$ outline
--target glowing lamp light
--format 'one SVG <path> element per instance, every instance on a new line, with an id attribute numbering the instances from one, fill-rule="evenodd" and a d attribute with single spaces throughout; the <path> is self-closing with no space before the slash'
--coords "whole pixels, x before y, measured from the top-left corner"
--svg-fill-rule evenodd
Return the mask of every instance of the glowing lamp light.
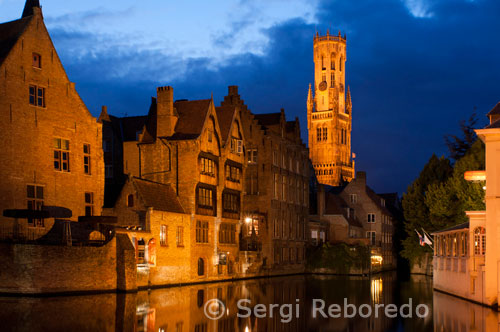
<path id="1" fill-rule="evenodd" d="M 252 220 L 252 218 L 248 217 L 245 218 L 245 223 L 247 223 L 247 224 L 251 222 Z"/>
<path id="2" fill-rule="evenodd" d="M 468 171 L 464 173 L 464 179 L 467 181 L 477 182 L 478 181 L 486 181 L 486 172 L 484 171 Z"/>

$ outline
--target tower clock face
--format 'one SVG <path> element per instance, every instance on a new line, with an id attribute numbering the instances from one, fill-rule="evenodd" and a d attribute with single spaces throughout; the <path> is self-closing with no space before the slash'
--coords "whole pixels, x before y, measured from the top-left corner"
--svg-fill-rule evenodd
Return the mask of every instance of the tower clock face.
<path id="1" fill-rule="evenodd" d="M 326 90 L 327 86 L 327 82 L 326 81 L 322 81 L 319 85 L 319 90 L 322 91 Z"/>

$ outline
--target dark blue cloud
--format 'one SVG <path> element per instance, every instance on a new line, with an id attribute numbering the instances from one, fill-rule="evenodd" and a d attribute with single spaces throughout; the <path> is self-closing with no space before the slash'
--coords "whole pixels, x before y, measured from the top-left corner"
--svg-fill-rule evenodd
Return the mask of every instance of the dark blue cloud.
<path id="1" fill-rule="evenodd" d="M 208 98 L 213 92 L 216 103 L 223 99 L 228 85 L 239 85 L 242 97 L 255 113 L 275 112 L 284 107 L 289 118 L 300 117 L 303 137 L 307 141 L 305 105 L 308 85 L 313 79 L 312 39 L 316 29 L 324 33 L 329 26 L 346 32 L 348 37 L 347 81 L 351 88 L 353 103 L 353 151 L 357 153 L 356 169 L 368 171 L 368 182 L 378 191 L 404 191 L 409 183 L 415 178 L 432 153 L 446 154 L 443 135 L 458 132 L 458 121 L 468 118 L 475 106 L 481 118 L 500 98 L 500 45 L 497 34 L 500 29 L 500 22 L 496 16 L 500 11 L 500 3 L 494 0 L 478 0 L 474 1 L 448 0 L 429 2 L 430 18 L 415 18 L 400 0 L 327 1 L 319 2 L 317 13 L 318 25 L 314 26 L 301 19 L 289 20 L 266 30 L 269 44 L 264 55 L 242 54 L 227 59 L 223 64 L 215 65 L 210 58 L 184 59 L 166 56 L 160 52 L 121 48 L 112 44 L 109 49 L 82 57 L 75 57 L 65 46 L 72 42 L 106 45 L 106 39 L 101 36 L 84 35 L 80 32 L 52 31 L 55 43 L 71 78 L 94 115 L 98 115 L 101 104 L 108 104 L 111 114 L 146 114 L 150 100 L 158 85 L 173 85 L 175 98 Z M 234 41 L 235 35 L 214 36 L 215 45 L 226 46 Z"/>

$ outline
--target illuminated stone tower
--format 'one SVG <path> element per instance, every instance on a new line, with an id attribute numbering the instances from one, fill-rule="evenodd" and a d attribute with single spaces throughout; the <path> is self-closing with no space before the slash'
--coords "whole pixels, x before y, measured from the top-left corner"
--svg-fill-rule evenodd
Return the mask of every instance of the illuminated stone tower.
<path id="1" fill-rule="evenodd" d="M 314 96 L 310 84 L 308 93 L 307 106 L 309 154 L 319 183 L 337 186 L 343 181 L 351 181 L 354 176 L 354 161 L 351 155 L 351 141 L 352 107 L 349 88 L 345 84 L 346 40 L 346 36 L 342 37 L 339 30 L 338 36 L 330 35 L 328 31 L 325 36 L 321 36 L 317 33 L 314 39 L 314 55 L 315 73 Z"/>

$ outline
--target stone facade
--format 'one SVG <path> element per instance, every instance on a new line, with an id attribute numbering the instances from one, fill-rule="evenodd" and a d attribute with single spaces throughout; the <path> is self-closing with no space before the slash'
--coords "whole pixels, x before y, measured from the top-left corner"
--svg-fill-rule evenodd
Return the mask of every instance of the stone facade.
<path id="1" fill-rule="evenodd" d="M 351 181 L 354 177 L 354 161 L 351 154 L 352 105 L 349 88 L 345 84 L 346 38 L 341 36 L 340 31 L 338 36 L 329 35 L 328 31 L 325 37 L 317 34 L 314 38 L 314 55 L 315 73 L 314 96 L 310 84 L 307 101 L 307 107 L 309 155 L 317 178 L 320 183 L 334 186 L 338 186 L 344 181 Z"/>
<path id="2" fill-rule="evenodd" d="M 372 265 L 385 269 L 392 269 L 396 267 L 396 254 L 394 251 L 393 243 L 394 229 L 392 215 L 385 205 L 385 199 L 379 196 L 366 184 L 366 172 L 357 172 L 356 178 L 346 185 L 337 187 L 331 187 L 330 192 L 340 196 L 356 219 L 360 221 L 371 249 L 372 257 Z"/>
<path id="3" fill-rule="evenodd" d="M 2 175 L 0 179 L 0 211 L 31 209 L 37 210 L 55 206 L 71 210 L 71 216 L 64 216 L 65 220 L 76 221 L 79 216 L 92 215 L 100 215 L 103 203 L 104 173 L 101 130 L 101 126 L 90 113 L 75 89 L 75 85 L 68 78 L 55 49 L 45 26 L 42 13 L 37 1 L 28 1 L 22 19 L 0 24 L 0 47 L 2 51 L 0 57 L 0 130 L 3 144 L 0 154 L 2 161 L 0 168 Z M 29 239 L 36 239 L 48 231 L 54 222 L 54 218 L 46 219 L 17 219 L 23 237 Z M 13 219 L 7 219 L 0 216 L 2 227 L 0 231 L 2 237 L 12 236 Z M 52 212 L 51 217 L 58 217 Z"/>
<path id="4" fill-rule="evenodd" d="M 245 222 L 242 233 L 243 244 L 242 251 L 247 256 L 261 251 L 261 271 L 267 273 L 290 273 L 303 271 L 305 260 L 305 238 L 307 230 L 309 195 L 309 168 L 308 151 L 300 137 L 299 121 L 286 121 L 284 111 L 268 114 L 255 114 L 250 111 L 239 96 L 237 86 L 230 86 L 228 93 L 221 105 L 238 107 L 241 117 L 245 136 L 246 158 L 245 193 L 243 197 L 243 211 Z"/>
<path id="5" fill-rule="evenodd" d="M 352 208 L 348 205 L 340 195 L 330 192 L 330 187 L 319 184 L 317 184 L 315 192 L 316 196 L 311 205 L 310 210 L 309 228 L 310 230 L 309 236 L 310 242 L 314 245 L 327 242 L 331 243 L 364 244 L 368 245 L 369 242 L 362 224 Z"/>

